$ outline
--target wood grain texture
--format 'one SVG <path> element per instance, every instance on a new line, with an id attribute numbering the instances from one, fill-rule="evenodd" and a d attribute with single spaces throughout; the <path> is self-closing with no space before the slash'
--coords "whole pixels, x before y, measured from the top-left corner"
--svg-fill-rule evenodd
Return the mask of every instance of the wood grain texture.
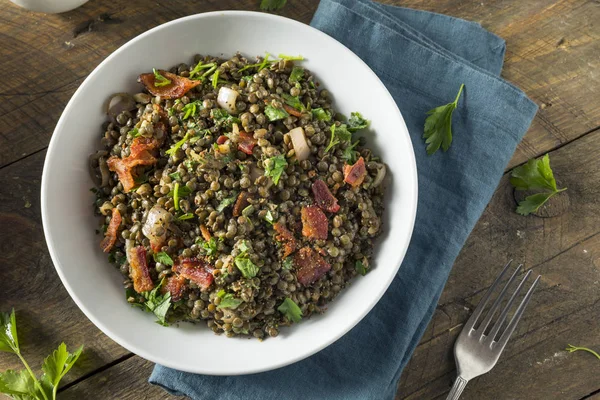
<path id="1" fill-rule="evenodd" d="M 598 360 L 562 351 L 568 343 L 600 349 L 600 327 L 596 319 L 600 309 L 600 205 L 597 183 L 600 179 L 600 160 L 597 156 L 597 144 L 600 139 L 600 129 L 550 154 L 552 166 L 556 176 L 567 188 L 571 206 L 562 214 L 553 218 L 521 217 L 513 212 L 516 205 L 507 174 L 501 182 L 495 194 L 456 262 L 433 319 L 422 341 L 404 372 L 399 385 L 397 399 L 445 398 L 455 374 L 452 351 L 454 341 L 484 292 L 494 280 L 506 260 L 511 258 L 543 276 L 538 290 L 499 363 L 492 372 L 470 383 L 461 398 L 472 399 L 484 398 L 519 399 L 527 392 L 527 399 L 580 399 L 598 389 L 600 385 L 595 377 L 600 366 Z"/>
<path id="2" fill-rule="evenodd" d="M 52 264 L 43 235 L 40 211 L 40 179 L 45 152 L 41 152 L 0 170 L 0 255 L 0 310 L 5 311 L 15 308 L 22 352 L 32 367 L 39 372 L 44 359 L 64 340 L 70 350 L 84 344 L 85 350 L 80 360 L 66 377 L 63 384 L 89 373 L 128 353 L 98 330 L 83 314 L 69 296 L 62 284 Z M 22 368 L 18 357 L 5 353 L 0 353 L 0 371 Z"/>

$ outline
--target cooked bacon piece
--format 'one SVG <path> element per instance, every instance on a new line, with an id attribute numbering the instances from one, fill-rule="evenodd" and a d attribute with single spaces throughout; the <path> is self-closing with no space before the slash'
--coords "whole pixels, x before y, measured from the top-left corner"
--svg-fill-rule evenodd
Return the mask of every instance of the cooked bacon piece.
<path id="1" fill-rule="evenodd" d="M 236 217 L 241 216 L 242 212 L 249 204 L 248 200 L 250 196 L 249 196 L 248 192 L 242 191 L 238 196 L 233 209 L 233 216 Z"/>
<path id="2" fill-rule="evenodd" d="M 117 208 L 116 207 L 112 209 L 112 216 L 109 224 L 106 231 L 104 239 L 101 242 L 101 247 L 104 253 L 108 253 L 112 248 L 116 242 L 117 238 L 118 229 L 122 221 L 122 218 Z"/>
<path id="3" fill-rule="evenodd" d="M 277 240 L 283 243 L 283 250 L 284 248 L 283 258 L 287 257 L 295 251 L 298 247 L 297 242 L 292 232 L 288 230 L 284 224 L 278 222 L 273 225 L 274 230 L 279 234 L 275 236 Z"/>
<path id="4" fill-rule="evenodd" d="M 302 113 L 296 109 L 286 104 L 283 105 L 284 108 L 288 113 L 297 117 L 301 117 L 302 115 Z"/>
<path id="5" fill-rule="evenodd" d="M 130 274 L 133 281 L 134 290 L 138 293 L 146 292 L 153 289 L 154 285 L 150 276 L 147 261 L 145 248 L 142 246 L 138 246 L 129 249 L 128 252 L 131 274 Z"/>
<path id="6" fill-rule="evenodd" d="M 354 187 L 361 185 L 367 173 L 363 157 L 360 157 L 354 165 L 344 165 L 344 181 Z"/>
<path id="7" fill-rule="evenodd" d="M 212 283 L 214 279 L 212 272 L 213 268 L 202 258 L 186 258 L 178 260 L 178 263 L 174 264 L 171 271 L 178 273 L 182 276 L 193 281 L 202 289 L 207 289 Z"/>
<path id="8" fill-rule="evenodd" d="M 298 282 L 299 282 L 306 287 L 319 279 L 327 272 L 331 269 L 331 265 L 320 255 L 314 250 L 309 247 L 303 247 L 295 254 L 293 259 L 296 270 Z"/>
<path id="9" fill-rule="evenodd" d="M 200 225 L 200 228 L 202 236 L 207 242 L 210 241 L 210 240 L 212 236 L 208 229 L 205 225 Z"/>
<path id="10" fill-rule="evenodd" d="M 216 141 L 217 144 L 220 145 L 224 144 L 229 138 L 227 136 L 223 135 L 222 135 L 218 137 Z"/>
<path id="11" fill-rule="evenodd" d="M 107 161 L 108 168 L 117 174 L 125 192 L 129 192 L 135 185 L 135 179 L 133 175 L 133 168 L 141 165 L 143 166 L 154 165 L 158 160 L 150 153 L 160 146 L 160 142 L 154 138 L 144 138 L 140 137 L 134 139 L 130 148 L 130 155 L 122 159 L 115 156 L 110 157 Z"/>
<path id="12" fill-rule="evenodd" d="M 185 277 L 178 275 L 173 275 L 168 278 L 166 286 L 164 286 L 162 290 L 163 294 L 170 291 L 172 302 L 176 302 L 181 299 L 185 290 Z"/>
<path id="13" fill-rule="evenodd" d="M 328 187 L 326 183 L 319 179 L 317 179 L 312 185 L 312 190 L 316 204 L 322 209 L 326 211 L 334 213 L 338 211 L 340 207 L 337 202 L 337 199 L 333 196 Z"/>
<path id="14" fill-rule="evenodd" d="M 254 147 L 257 144 L 258 140 L 254 139 L 253 135 L 244 131 L 240 131 L 239 133 L 238 150 L 239 150 L 249 155 L 252 155 L 252 151 Z"/>
<path id="15" fill-rule="evenodd" d="M 327 239 L 328 233 L 328 222 L 327 218 L 321 209 L 316 206 L 308 206 L 302 208 L 301 212 L 302 228 L 302 235 L 310 239 Z"/>
<path id="16" fill-rule="evenodd" d="M 159 72 L 162 76 L 171 81 L 169 84 L 162 86 L 155 86 L 156 80 L 154 73 L 149 73 L 141 74 L 138 79 L 152 95 L 159 96 L 164 99 L 175 99 L 183 97 L 188 91 L 201 83 L 201 80 L 191 80 L 163 70 L 159 70 Z"/>

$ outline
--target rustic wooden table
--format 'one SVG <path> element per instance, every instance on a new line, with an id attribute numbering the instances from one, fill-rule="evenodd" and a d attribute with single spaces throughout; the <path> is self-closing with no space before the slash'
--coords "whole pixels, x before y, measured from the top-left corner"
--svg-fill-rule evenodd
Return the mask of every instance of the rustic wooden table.
<path id="1" fill-rule="evenodd" d="M 600 2 L 589 0 L 426 0 L 411 0 L 394 3 L 473 20 L 506 39 L 508 45 L 503 76 L 524 90 L 541 107 L 530 129 L 517 150 L 493 198 L 457 260 L 432 322 L 403 374 L 398 387 L 397 399 L 445 399 L 455 374 L 452 350 L 454 340 L 480 297 L 493 280 L 505 259 L 513 258 L 543 276 L 540 287 L 495 370 L 469 384 L 463 399 L 600 399 L 599 361 L 587 353 L 568 353 L 562 350 L 569 343 L 600 349 L 600 208 L 599 195 L 600 159 Z M 0 0 L 0 240 L 0 309 L 17 308 L 24 354 L 37 366 L 46 354 L 64 340 L 70 347 L 85 343 L 85 353 L 62 387 L 61 396 L 66 399 L 163 399 L 175 398 L 146 382 L 153 365 L 119 346 L 97 329 L 79 310 L 63 287 L 53 267 L 43 237 L 40 212 L 40 179 L 46 148 L 59 115 L 76 88 L 96 65 L 126 41 L 157 25 L 193 13 L 229 9 L 257 10 L 258 0 L 164 1 L 91 1 L 76 10 L 60 15 L 44 15 L 29 12 Z M 550 152 L 553 168 L 561 184 L 568 187 L 568 202 L 563 203 L 558 215 L 551 218 L 523 217 L 514 213 L 515 203 L 507 177 L 511 167 Z M 290 0 L 281 14 L 308 23 L 317 7 L 318 0 Z M 0 354 L 0 371 L 20 367 L 16 358 Z"/>

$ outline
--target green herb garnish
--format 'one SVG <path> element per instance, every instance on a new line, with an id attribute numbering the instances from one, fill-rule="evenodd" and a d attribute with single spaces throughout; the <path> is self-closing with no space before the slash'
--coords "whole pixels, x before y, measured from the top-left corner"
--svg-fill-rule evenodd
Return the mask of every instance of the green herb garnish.
<path id="1" fill-rule="evenodd" d="M 172 83 L 171 80 L 170 80 L 166 78 L 162 75 L 155 69 L 153 67 L 153 71 L 155 79 L 154 85 L 155 87 L 159 87 L 166 86 Z"/>
<path id="2" fill-rule="evenodd" d="M 240 79 L 247 81 L 245 82 L 251 82 L 253 80 L 253 76 L 251 75 L 246 75 L 248 76 L 244 76 Z"/>
<path id="3" fill-rule="evenodd" d="M 244 217 L 248 217 L 253 213 L 255 209 L 253 205 L 248 205 L 247 207 L 242 210 L 242 214 Z"/>
<path id="4" fill-rule="evenodd" d="M 211 80 L 212 81 L 212 85 L 214 89 L 216 89 L 219 81 L 219 78 L 220 70 L 217 69 L 214 73 Z"/>
<path id="5" fill-rule="evenodd" d="M 139 128 L 133 128 L 132 130 L 128 131 L 128 135 L 132 137 L 132 138 L 136 138 L 141 136 L 141 134 L 138 129 Z"/>
<path id="6" fill-rule="evenodd" d="M 356 132 L 357 131 L 368 127 L 369 123 L 369 121 L 363 118 L 363 116 L 358 112 L 352 112 L 350 118 L 347 123 L 348 131 L 352 132 Z"/>
<path id="7" fill-rule="evenodd" d="M 236 309 L 242 302 L 242 300 L 236 298 L 230 293 L 226 293 L 228 294 L 224 294 L 221 298 L 221 301 L 217 307 L 220 308 L 227 308 Z"/>
<path id="8" fill-rule="evenodd" d="M 182 109 L 184 113 L 183 120 L 187 120 L 187 119 L 196 115 L 197 110 L 202 110 L 204 107 L 202 101 L 196 100 L 185 105 Z"/>
<path id="9" fill-rule="evenodd" d="M 296 66 L 294 66 L 290 74 L 289 81 L 289 82 L 294 83 L 300 82 L 304 77 L 304 68 Z"/>
<path id="10" fill-rule="evenodd" d="M 423 137 L 427 146 L 426 150 L 428 155 L 434 154 L 441 146 L 444 151 L 448 150 L 452 141 L 452 115 L 457 106 L 461 94 L 465 84 L 461 84 L 457 95 L 454 102 L 432 109 L 427 112 L 428 116 L 425 121 Z"/>
<path id="11" fill-rule="evenodd" d="M 287 257 L 283 260 L 282 265 L 282 269 L 285 270 L 291 270 L 293 267 L 293 260 L 291 257 Z"/>
<path id="12" fill-rule="evenodd" d="M 347 162 L 347 164 L 352 165 L 356 162 L 358 158 L 358 154 L 359 154 L 354 148 L 358 145 L 359 141 L 357 140 L 354 144 L 350 145 L 345 148 L 341 157 L 341 158 Z"/>
<path id="13" fill-rule="evenodd" d="M 292 96 L 288 94 L 284 93 L 281 95 L 287 105 L 288 105 L 299 111 L 304 111 L 305 109 L 304 105 L 303 105 L 298 96 Z"/>
<path id="14" fill-rule="evenodd" d="M 294 301 L 289 298 L 285 298 L 284 302 L 276 309 L 280 312 L 290 320 L 296 323 L 300 322 L 302 318 L 302 311 Z"/>
<path id="15" fill-rule="evenodd" d="M 289 116 L 289 114 L 283 109 L 276 108 L 268 104 L 265 108 L 264 112 L 267 117 L 268 117 L 269 121 L 274 121 L 278 120 L 283 119 Z"/>
<path id="16" fill-rule="evenodd" d="M 229 126 L 234 123 L 241 123 L 240 119 L 231 115 L 226 111 L 222 109 L 219 108 L 215 108 L 211 110 L 211 115 L 214 121 L 218 123 L 220 123 L 225 126 Z"/>
<path id="17" fill-rule="evenodd" d="M 145 300 L 144 305 L 146 311 L 154 313 L 158 320 L 156 322 L 164 326 L 168 326 L 168 323 L 166 321 L 166 315 L 171 305 L 171 297 L 170 292 L 167 291 L 164 295 L 159 293 L 159 290 L 163 283 L 164 279 L 155 288 L 150 291 L 140 293 Z"/>
<path id="18" fill-rule="evenodd" d="M 228 198 L 224 198 L 217 207 L 216 210 L 219 212 L 221 212 L 230 205 L 232 205 L 236 200 L 238 196 L 236 192 L 234 195 Z"/>
<path id="19" fill-rule="evenodd" d="M 355 269 L 360 275 L 365 276 L 368 271 L 364 264 L 359 260 L 358 259 L 355 263 Z"/>
<path id="20" fill-rule="evenodd" d="M 266 221 L 272 225 L 274 224 L 274 218 L 270 210 L 268 210 L 264 218 Z"/>
<path id="21" fill-rule="evenodd" d="M 516 190 L 540 190 L 543 192 L 527 196 L 524 200 L 520 202 L 516 210 L 517 213 L 525 216 L 536 211 L 553 196 L 567 189 L 567 188 L 558 189 L 550 164 L 549 154 L 539 159 L 531 159 L 525 164 L 514 169 L 511 174 L 510 183 L 514 186 Z"/>
<path id="22" fill-rule="evenodd" d="M 216 240 L 215 237 L 211 237 L 209 241 L 205 241 L 201 239 L 203 238 L 198 237 L 195 242 L 198 245 L 203 249 L 206 255 L 210 257 L 215 256 L 218 250 L 218 245 Z"/>
<path id="23" fill-rule="evenodd" d="M 195 214 L 191 213 L 186 213 L 177 217 L 177 219 L 181 221 L 186 220 L 188 220 L 194 218 Z"/>
<path id="24" fill-rule="evenodd" d="M 189 133 L 186 133 L 182 139 L 174 144 L 172 147 L 165 151 L 165 154 L 170 155 L 174 155 L 178 149 L 182 147 L 185 142 L 189 139 L 190 135 Z"/>
<path id="25" fill-rule="evenodd" d="M 173 266 L 173 261 L 171 257 L 165 252 L 160 252 L 158 253 L 154 253 L 153 256 L 155 262 L 159 262 L 165 265 L 169 266 Z"/>
<path id="26" fill-rule="evenodd" d="M 177 172 L 169 174 L 169 177 L 173 180 L 181 180 L 181 177 L 179 172 Z"/>
<path id="27" fill-rule="evenodd" d="M 570 344 L 568 344 L 569 348 L 568 346 L 565 350 L 571 353 L 578 351 L 585 351 L 592 354 L 597 358 L 600 360 L 600 354 L 599 354 L 595 351 L 585 347 L 582 347 L 574 346 Z"/>
<path id="28" fill-rule="evenodd" d="M 10 396 L 14 399 L 27 400 L 56 400 L 60 381 L 69 371 L 78 359 L 82 352 L 83 346 L 79 347 L 74 353 L 69 353 L 65 344 L 61 343 L 56 350 L 44 360 L 42 367 L 43 375 L 38 379 L 27 362 L 22 355 L 18 338 L 15 312 L 13 308 L 12 313 L 0 312 L 0 351 L 15 354 L 21 361 L 26 370 L 16 371 L 10 370 L 0 373 L 0 392 Z"/>
<path id="29" fill-rule="evenodd" d="M 322 108 L 317 108 L 311 110 L 313 117 L 320 121 L 326 121 L 326 122 L 331 120 L 331 113 L 327 111 Z"/>
<path id="30" fill-rule="evenodd" d="M 195 79 L 195 77 L 201 73 L 204 69 L 207 69 L 216 68 L 216 64 L 214 63 L 203 64 L 200 60 L 197 65 L 190 71 L 189 78 L 192 79 L 198 80 L 202 78 L 203 77 L 199 77 L 199 79 Z"/>
<path id="31" fill-rule="evenodd" d="M 343 142 L 350 142 L 352 135 L 348 130 L 346 125 L 344 124 L 337 126 L 334 123 L 330 128 L 331 133 L 330 142 L 325 150 L 326 153 L 334 147 L 334 146 Z"/>
<path id="32" fill-rule="evenodd" d="M 244 278 L 252 278 L 256 276 L 259 271 L 259 267 L 256 265 L 244 254 L 236 257 L 235 260 L 235 264 L 238 269 L 242 274 Z"/>
<path id="33" fill-rule="evenodd" d="M 271 177 L 274 184 L 278 184 L 280 178 L 283 172 L 288 164 L 286 159 L 284 155 L 277 155 L 279 156 L 272 157 L 264 161 L 265 171 L 265 176 Z"/>
<path id="34" fill-rule="evenodd" d="M 287 55 L 283 54 L 279 54 L 278 57 L 279 58 L 285 60 L 300 61 L 304 60 L 304 57 L 302 55 L 294 56 Z"/>

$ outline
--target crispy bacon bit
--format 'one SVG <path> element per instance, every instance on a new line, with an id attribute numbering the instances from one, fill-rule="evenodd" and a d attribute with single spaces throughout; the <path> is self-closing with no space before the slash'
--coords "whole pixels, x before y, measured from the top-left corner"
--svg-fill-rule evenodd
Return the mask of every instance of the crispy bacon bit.
<path id="1" fill-rule="evenodd" d="M 112 248 L 116 242 L 118 229 L 122 221 L 122 218 L 117 208 L 116 207 L 112 209 L 112 216 L 110 222 L 106 231 L 104 239 L 101 242 L 101 247 L 104 253 L 108 253 Z"/>
<path id="2" fill-rule="evenodd" d="M 367 173 L 363 157 L 360 157 L 354 165 L 344 164 L 344 181 L 349 184 L 353 187 L 356 187 L 363 183 Z"/>
<path id="3" fill-rule="evenodd" d="M 277 240 L 283 243 L 283 247 L 284 251 L 283 258 L 287 257 L 295 251 L 298 247 L 297 242 L 292 232 L 288 230 L 284 224 L 278 222 L 273 225 L 274 230 L 279 234 L 275 236 Z"/>
<path id="4" fill-rule="evenodd" d="M 305 286 L 307 286 L 313 283 L 319 279 L 327 272 L 331 269 L 331 265 L 315 251 L 309 247 L 303 247 L 294 255 L 294 264 L 296 268 L 298 282 Z"/>
<path id="5" fill-rule="evenodd" d="M 259 142 L 255 139 L 254 139 L 253 135 L 244 131 L 240 131 L 239 133 L 238 150 L 239 150 L 249 155 L 252 155 L 252 152 L 255 145 Z"/>
<path id="6" fill-rule="evenodd" d="M 248 192 L 242 191 L 238 196 L 233 209 L 233 216 L 236 217 L 241 216 L 242 212 L 249 204 L 248 200 L 250 196 L 249 196 Z"/>
<path id="7" fill-rule="evenodd" d="M 283 105 L 283 106 L 286 111 L 290 114 L 297 117 L 301 117 L 302 115 L 302 113 L 296 109 L 286 104 Z"/>
<path id="8" fill-rule="evenodd" d="M 202 236 L 207 242 L 210 241 L 211 237 L 212 237 L 211 234 L 208 229 L 205 225 L 200 225 L 200 228 Z"/>
<path id="9" fill-rule="evenodd" d="M 161 145 L 157 139 L 151 138 L 137 138 L 133 140 L 130 149 L 130 155 L 122 159 L 115 156 L 110 157 L 107 161 L 108 168 L 112 171 L 117 173 L 119 180 L 122 184 L 125 192 L 129 192 L 135 185 L 135 179 L 133 175 L 133 168 L 141 165 L 146 166 L 155 164 L 158 160 L 150 153 Z"/>
<path id="10" fill-rule="evenodd" d="M 181 299 L 185 290 L 185 277 L 175 274 L 168 278 L 166 286 L 164 286 L 162 290 L 163 294 L 170 291 L 172 303 L 181 300 Z"/>
<path id="11" fill-rule="evenodd" d="M 201 83 L 201 80 L 191 80 L 163 70 L 157 71 L 164 77 L 172 82 L 164 86 L 155 87 L 155 77 L 154 73 L 149 73 L 141 74 L 138 79 L 152 95 L 159 96 L 164 99 L 175 99 L 183 97 L 188 91 Z"/>
<path id="12" fill-rule="evenodd" d="M 332 194 L 329 189 L 326 183 L 319 179 L 317 179 L 312 186 L 312 191 L 314 196 L 315 202 L 319 207 L 325 211 L 331 212 L 333 213 L 337 212 L 340 208 L 336 198 Z"/>
<path id="13" fill-rule="evenodd" d="M 224 144 L 229 138 L 227 136 L 223 135 L 222 135 L 218 137 L 216 141 L 217 144 L 220 145 Z"/>
<path id="14" fill-rule="evenodd" d="M 328 233 L 328 222 L 327 218 L 321 209 L 316 206 L 309 206 L 307 207 L 303 207 L 301 211 L 302 229 L 302 235 L 310 239 L 327 239 Z"/>
<path id="15" fill-rule="evenodd" d="M 142 246 L 138 246 L 129 249 L 128 251 L 131 273 L 131 277 L 133 281 L 134 290 L 138 293 L 146 292 L 153 289 L 154 285 L 150 276 L 147 261 L 145 248 Z"/>
<path id="16" fill-rule="evenodd" d="M 212 273 L 213 268 L 204 259 L 198 258 L 186 258 L 178 260 L 178 263 L 174 264 L 171 271 L 178 273 L 185 278 L 189 279 L 196 283 L 201 289 L 208 289 L 214 280 Z"/>

